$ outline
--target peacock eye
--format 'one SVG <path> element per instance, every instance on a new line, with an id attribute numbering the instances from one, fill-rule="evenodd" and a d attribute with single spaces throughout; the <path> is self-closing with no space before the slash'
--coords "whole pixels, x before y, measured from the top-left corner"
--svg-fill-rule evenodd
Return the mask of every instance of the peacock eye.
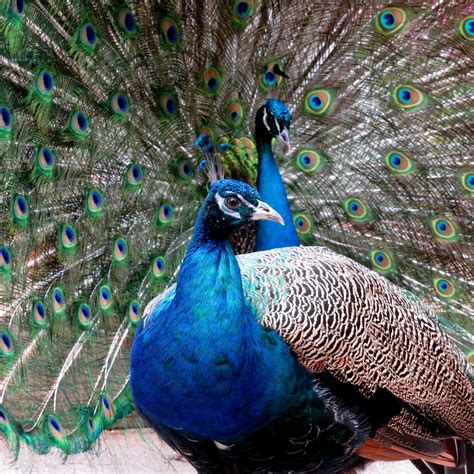
<path id="1" fill-rule="evenodd" d="M 227 197 L 224 202 L 227 208 L 231 210 L 235 210 L 239 208 L 241 206 L 241 202 L 238 198 L 234 197 Z"/>

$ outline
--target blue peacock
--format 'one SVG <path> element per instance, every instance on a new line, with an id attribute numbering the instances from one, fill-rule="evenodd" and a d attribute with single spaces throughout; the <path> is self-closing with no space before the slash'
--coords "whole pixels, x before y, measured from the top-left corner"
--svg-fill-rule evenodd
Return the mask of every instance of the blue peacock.
<path id="1" fill-rule="evenodd" d="M 284 471 L 341 472 L 359 463 L 361 458 L 386 459 L 390 453 L 397 459 L 415 459 L 453 467 L 461 459 L 455 459 L 445 439 L 461 436 L 468 445 L 473 436 L 473 393 L 471 369 L 461 352 L 441 330 L 432 315 L 386 279 L 351 260 L 321 247 L 290 247 L 241 255 L 237 261 L 229 241 L 232 230 L 254 221 L 266 220 L 284 224 L 283 218 L 250 186 L 233 180 L 215 179 L 203 204 L 175 286 L 151 302 L 135 336 L 131 357 L 131 385 L 138 412 L 170 445 L 186 456 L 200 472 L 241 472 Z"/>
<path id="2" fill-rule="evenodd" d="M 136 416 L 129 384 L 130 348 L 147 303 L 174 283 L 210 186 L 196 170 L 201 158 L 192 143 L 203 134 L 220 153 L 226 177 L 257 187 L 262 200 L 283 215 L 286 225 L 263 220 L 235 230 L 230 240 L 237 254 L 274 248 L 274 266 L 301 266 L 306 245 L 322 245 L 375 271 L 404 290 L 412 304 L 429 304 L 441 325 L 468 358 L 472 356 L 472 237 L 469 231 L 474 180 L 469 137 L 471 84 L 468 75 L 473 49 L 473 10 L 467 1 L 434 3 L 423 0 L 393 4 L 353 0 L 284 2 L 279 0 L 158 2 L 57 0 L 39 1 L 0 0 L 0 429 L 15 454 L 23 443 L 41 454 L 58 447 L 65 455 L 92 449 L 103 431 L 114 426 L 142 426 Z M 406 399 L 391 387 L 379 392 L 366 380 L 316 359 L 304 349 L 293 363 L 303 388 L 308 370 L 322 406 L 327 406 L 327 389 L 338 411 L 341 405 L 362 423 L 351 449 L 377 428 L 378 439 L 363 444 L 364 457 L 381 458 L 380 442 L 393 447 L 395 432 L 385 427 L 402 415 L 372 412 L 366 401 L 370 394 L 380 398 L 380 407 Z M 244 293 L 256 313 L 265 316 L 269 298 L 285 294 L 283 275 L 249 278 L 242 266 Z M 282 328 L 263 318 L 262 326 L 278 330 L 268 336 L 296 348 L 291 338 L 307 338 L 308 352 L 314 345 L 297 322 L 285 318 Z M 426 441 L 424 454 L 442 453 L 440 444 Z M 272 322 L 291 312 L 285 303 L 274 310 Z M 344 360 L 352 354 L 349 347 L 328 344 L 321 351 L 345 350 Z M 410 426 L 421 426 L 413 412 Z M 404 365 L 404 359 L 380 364 Z M 350 456 L 340 464 L 359 462 Z M 260 266 L 258 254 L 248 257 Z M 355 386 L 347 396 L 347 382 Z"/>

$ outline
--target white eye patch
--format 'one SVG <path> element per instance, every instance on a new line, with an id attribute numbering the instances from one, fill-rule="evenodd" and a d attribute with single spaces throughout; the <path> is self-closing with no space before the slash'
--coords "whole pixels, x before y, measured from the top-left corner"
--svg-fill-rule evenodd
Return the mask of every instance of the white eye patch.
<path id="1" fill-rule="evenodd" d="M 267 112 L 266 108 L 264 108 L 263 123 L 267 131 L 271 132 L 270 126 L 268 125 L 267 116 Z"/>
<path id="2" fill-rule="evenodd" d="M 281 132 L 280 125 L 277 119 L 274 118 L 274 121 L 279 135 Z"/>
<path id="3" fill-rule="evenodd" d="M 281 133 L 281 129 L 280 125 L 278 121 L 273 115 L 269 115 L 267 112 L 266 108 L 264 108 L 263 123 L 266 129 L 271 133 L 273 133 L 269 124 L 269 118 L 273 120 L 274 123 L 278 133 L 279 134 Z"/>
<path id="4" fill-rule="evenodd" d="M 217 204 L 223 213 L 233 217 L 239 219 L 241 218 L 240 213 L 235 210 L 230 210 L 225 204 L 225 200 L 226 198 L 221 196 L 219 193 L 216 193 L 215 198 Z M 257 208 L 249 202 L 243 198 L 240 194 L 235 195 L 240 199 L 241 202 L 249 208 L 255 211 L 256 211 Z"/>

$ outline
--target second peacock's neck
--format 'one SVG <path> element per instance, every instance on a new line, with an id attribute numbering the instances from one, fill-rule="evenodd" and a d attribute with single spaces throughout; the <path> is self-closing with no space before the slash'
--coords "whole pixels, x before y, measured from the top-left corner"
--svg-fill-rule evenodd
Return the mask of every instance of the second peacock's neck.
<path id="1" fill-rule="evenodd" d="M 257 188 L 263 200 L 280 213 L 286 223 L 283 227 L 277 223 L 268 221 L 261 221 L 257 222 L 257 233 L 255 250 L 258 251 L 291 246 L 299 246 L 300 242 L 294 224 L 291 210 L 285 187 L 273 154 L 271 143 L 257 136 L 258 168 Z"/>

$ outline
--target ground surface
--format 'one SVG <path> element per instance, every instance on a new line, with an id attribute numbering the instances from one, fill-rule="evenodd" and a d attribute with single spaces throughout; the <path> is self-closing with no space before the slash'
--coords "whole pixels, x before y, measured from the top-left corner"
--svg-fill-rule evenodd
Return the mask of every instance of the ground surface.
<path id="1" fill-rule="evenodd" d="M 72 473 L 83 474 L 92 473 L 117 474 L 147 474 L 164 472 L 195 473 L 194 469 L 184 461 L 179 459 L 169 448 L 156 441 L 156 436 L 151 432 L 147 430 L 140 432 L 133 430 L 127 431 L 115 431 L 106 434 L 103 440 L 94 452 L 71 456 L 65 459 L 58 453 L 51 453 L 45 456 L 35 455 L 23 445 L 18 461 L 12 463 L 11 456 L 0 436 L 0 473 L 54 473 L 67 474 Z M 416 474 L 417 470 L 409 463 L 375 463 L 367 467 L 362 473 L 366 474 Z"/>

